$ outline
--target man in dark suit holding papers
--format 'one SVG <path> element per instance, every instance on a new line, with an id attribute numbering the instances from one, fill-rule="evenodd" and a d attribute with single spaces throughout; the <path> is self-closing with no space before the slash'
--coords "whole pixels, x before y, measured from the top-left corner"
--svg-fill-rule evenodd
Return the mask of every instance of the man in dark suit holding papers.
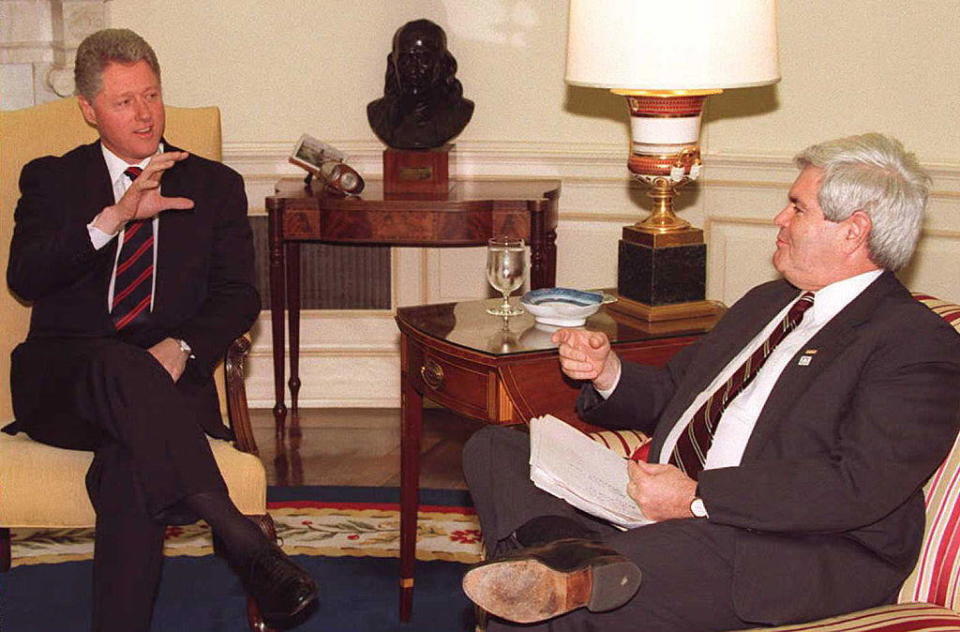
<path id="1" fill-rule="evenodd" d="M 526 436 L 499 428 L 484 429 L 466 446 L 465 469 L 482 525 L 490 560 L 471 569 L 463 581 L 469 597 L 494 614 L 489 630 L 511 627 L 507 621 L 546 622 L 531 629 L 666 632 L 729 630 L 810 620 L 891 602 L 916 561 L 925 523 L 921 487 L 949 451 L 957 432 L 960 403 L 960 336 L 908 292 L 892 273 L 908 263 L 919 236 L 929 179 L 899 142 L 873 133 L 810 146 L 795 158 L 801 171 L 775 221 L 779 229 L 773 261 L 784 279 L 757 286 L 734 304 L 712 332 L 659 368 L 622 363 L 601 333 L 564 329 L 555 334 L 564 373 L 586 382 L 577 405 L 583 419 L 609 428 L 635 428 L 653 436 L 647 462 L 630 463 L 628 494 L 655 524 L 621 532 L 579 513 L 526 481 Z"/>
<path id="2" fill-rule="evenodd" d="M 226 557 L 271 624 L 297 614 L 316 601 L 317 589 L 312 579 L 237 510 L 227 492 L 206 437 L 232 438 L 222 422 L 211 372 L 229 343 L 249 329 L 259 311 L 259 298 L 253 284 L 253 247 L 242 178 L 229 168 L 167 145 L 163 140 L 165 117 L 158 62 L 152 48 L 131 30 L 107 29 L 90 35 L 78 48 L 75 76 L 82 115 L 99 132 L 100 140 L 59 157 L 41 157 L 23 167 L 7 279 L 11 290 L 32 304 L 30 335 L 12 354 L 11 386 L 16 420 L 5 432 L 25 432 L 36 440 L 63 448 L 95 451 L 86 486 L 97 515 L 93 572 L 93 630 L 133 632 L 148 631 L 160 576 L 165 525 L 205 520 L 224 544 Z"/>

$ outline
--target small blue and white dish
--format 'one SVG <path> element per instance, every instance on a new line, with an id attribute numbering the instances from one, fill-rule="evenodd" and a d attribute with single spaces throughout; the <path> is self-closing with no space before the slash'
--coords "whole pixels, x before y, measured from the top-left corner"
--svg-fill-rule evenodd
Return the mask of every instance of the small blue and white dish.
<path id="1" fill-rule="evenodd" d="M 521 302 L 524 309 L 533 315 L 537 323 L 559 327 L 575 327 L 583 325 L 588 317 L 597 312 L 602 304 L 609 303 L 615 301 L 615 297 L 596 292 L 589 292 L 566 288 L 543 288 L 525 293 L 521 298 Z"/>

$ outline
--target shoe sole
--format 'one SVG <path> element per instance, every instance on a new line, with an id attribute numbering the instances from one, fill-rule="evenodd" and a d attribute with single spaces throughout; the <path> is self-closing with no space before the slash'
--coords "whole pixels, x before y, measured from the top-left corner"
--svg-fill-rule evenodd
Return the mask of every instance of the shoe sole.
<path id="1" fill-rule="evenodd" d="M 532 623 L 555 617 L 583 606 L 597 612 L 615 609 L 630 600 L 639 588 L 640 572 L 634 564 L 622 559 L 598 558 L 583 568 L 566 572 L 553 569 L 537 559 L 510 560 L 500 563 L 494 562 L 473 568 L 464 577 L 463 588 L 468 597 L 483 609 L 496 616 L 519 623 Z"/>

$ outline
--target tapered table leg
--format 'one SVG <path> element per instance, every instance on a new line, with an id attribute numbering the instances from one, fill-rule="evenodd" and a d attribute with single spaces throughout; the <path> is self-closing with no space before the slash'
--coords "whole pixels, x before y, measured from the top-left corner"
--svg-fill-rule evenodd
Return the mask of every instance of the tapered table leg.
<path id="1" fill-rule="evenodd" d="M 300 434 L 298 399 L 301 383 L 299 376 L 299 351 L 300 329 L 301 292 L 300 283 L 300 243 L 289 240 L 286 244 L 286 276 L 289 337 L 290 373 L 289 386 L 291 397 L 291 417 L 290 430 L 291 434 Z"/>
<path id="2" fill-rule="evenodd" d="M 544 224 L 545 219 L 544 214 L 540 209 L 541 205 L 538 201 L 528 201 L 527 205 L 530 216 L 531 225 L 530 230 L 530 289 L 537 289 L 555 286 L 556 270 L 556 232 L 552 230 L 547 230 Z"/>
<path id="3" fill-rule="evenodd" d="M 275 399 L 273 410 L 276 434 L 283 435 L 286 415 L 284 373 L 284 358 L 285 336 L 284 328 L 285 306 L 285 264 L 282 222 L 282 207 L 268 204 L 269 262 L 271 320 Z"/>
<path id="4" fill-rule="evenodd" d="M 408 621 L 412 611 L 417 531 L 419 464 L 422 422 L 422 395 L 416 391 L 410 383 L 408 376 L 404 375 L 402 379 L 401 414 L 402 418 L 401 439 L 400 567 L 400 620 L 404 622 Z M 401 349 L 405 346 L 401 341 Z"/>

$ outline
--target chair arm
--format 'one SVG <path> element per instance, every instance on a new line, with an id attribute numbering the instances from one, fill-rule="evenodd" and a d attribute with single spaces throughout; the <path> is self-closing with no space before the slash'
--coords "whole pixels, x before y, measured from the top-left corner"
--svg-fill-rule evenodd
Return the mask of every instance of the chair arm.
<path id="1" fill-rule="evenodd" d="M 245 360 L 251 346 L 250 340 L 244 335 L 232 341 L 227 350 L 225 360 L 225 380 L 228 422 L 235 435 L 235 445 L 238 450 L 252 454 L 259 455 L 250 420 L 244 377 Z"/>

